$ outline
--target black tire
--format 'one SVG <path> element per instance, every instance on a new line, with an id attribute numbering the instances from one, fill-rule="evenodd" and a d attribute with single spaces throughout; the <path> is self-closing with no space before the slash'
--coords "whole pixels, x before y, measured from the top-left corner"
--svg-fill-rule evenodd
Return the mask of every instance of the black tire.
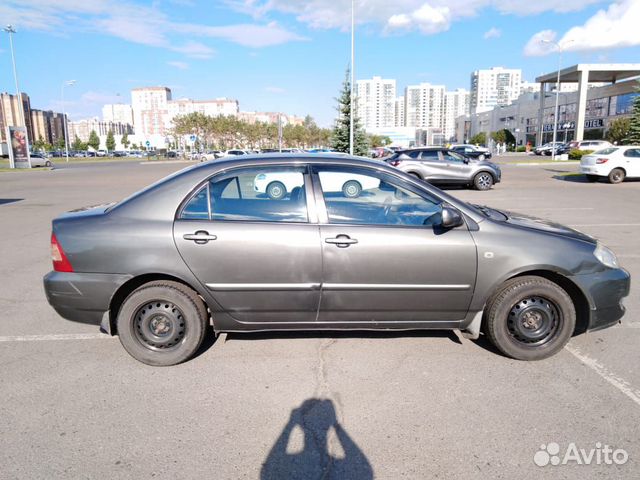
<path id="1" fill-rule="evenodd" d="M 625 178 L 626 174 L 624 170 L 620 168 L 615 168 L 609 173 L 608 177 L 609 183 L 613 184 L 617 184 L 623 182 Z"/>
<path id="2" fill-rule="evenodd" d="M 354 180 L 346 181 L 342 187 L 342 192 L 345 198 L 355 198 L 359 197 L 362 191 L 362 185 L 358 181 Z"/>
<path id="3" fill-rule="evenodd" d="M 266 191 L 267 195 L 272 199 L 279 200 L 285 197 L 287 193 L 286 187 L 281 181 L 275 181 L 268 184 Z"/>
<path id="4" fill-rule="evenodd" d="M 201 345 L 208 325 L 208 313 L 205 305 L 195 291 L 180 283 L 171 281 L 155 281 L 143 285 L 131 293 L 123 303 L 117 317 L 117 329 L 121 344 L 132 357 L 145 364 L 155 366 L 166 366 L 175 365 L 185 361 L 192 357 Z"/>
<path id="5" fill-rule="evenodd" d="M 486 158 L 484 154 L 481 154 L 477 157 L 479 161 L 484 161 Z"/>
<path id="6" fill-rule="evenodd" d="M 483 171 L 476 174 L 473 180 L 473 184 L 476 189 L 482 191 L 488 190 L 492 188 L 494 181 L 493 177 L 490 172 Z"/>
<path id="7" fill-rule="evenodd" d="M 599 178 L 599 176 L 598 175 L 586 174 L 586 177 L 589 182 L 597 182 Z"/>
<path id="8" fill-rule="evenodd" d="M 52 167 L 52 165 L 51 161 L 46 161 L 45 164 L 46 167 Z"/>
<path id="9" fill-rule="evenodd" d="M 422 180 L 422 177 L 416 172 L 409 172 L 409 174 L 415 177 L 420 180 Z"/>
<path id="10" fill-rule="evenodd" d="M 524 276 L 509 280 L 502 287 L 487 303 L 485 331 L 491 342 L 504 354 L 514 359 L 531 361 L 545 359 L 555 354 L 565 346 L 574 332 L 576 321 L 575 307 L 567 292 L 558 285 L 544 278 L 535 276 Z"/>

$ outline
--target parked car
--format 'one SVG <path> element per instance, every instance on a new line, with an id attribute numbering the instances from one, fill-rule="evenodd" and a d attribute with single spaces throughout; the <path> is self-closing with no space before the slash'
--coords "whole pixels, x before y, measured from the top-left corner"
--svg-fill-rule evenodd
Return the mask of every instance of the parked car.
<path id="1" fill-rule="evenodd" d="M 584 140 L 582 141 L 575 141 L 569 142 L 570 149 L 585 150 L 593 150 L 591 151 L 601 150 L 605 148 L 614 147 L 610 142 L 602 140 Z"/>
<path id="2" fill-rule="evenodd" d="M 221 156 L 236 156 L 247 155 L 248 153 L 247 151 L 243 150 L 235 149 L 231 149 L 233 150 L 228 150 Z"/>
<path id="3" fill-rule="evenodd" d="M 52 167 L 53 165 L 46 154 L 36 152 L 30 154 L 30 161 L 32 167 Z"/>
<path id="4" fill-rule="evenodd" d="M 345 174 L 338 172 L 325 172 L 321 174 L 324 192 L 332 193 L 341 192 L 345 198 L 357 198 L 364 191 L 379 187 L 380 181 L 371 177 L 363 175 Z M 285 198 L 288 193 L 292 195 L 303 186 L 300 181 L 300 177 L 298 172 L 276 172 L 270 173 L 261 173 L 256 176 L 253 183 L 255 192 L 262 194 L 266 194 L 270 199 L 280 199 Z"/>
<path id="5" fill-rule="evenodd" d="M 216 150 L 210 150 L 206 152 L 201 153 L 199 157 L 200 161 L 205 161 L 214 160 L 219 158 L 223 156 L 223 152 Z"/>
<path id="6" fill-rule="evenodd" d="M 127 152 L 123 151 L 116 151 L 118 150 L 112 152 L 112 154 L 113 157 L 123 157 L 127 156 Z"/>
<path id="7" fill-rule="evenodd" d="M 556 156 L 564 154 L 568 154 L 571 150 L 571 148 L 568 144 L 562 143 L 558 143 L 555 147 L 551 146 L 542 153 L 547 156 L 552 156 L 555 149 L 555 154 Z"/>
<path id="8" fill-rule="evenodd" d="M 103 157 L 108 155 L 108 151 L 103 149 L 100 149 L 95 152 L 98 157 Z"/>
<path id="9" fill-rule="evenodd" d="M 610 183 L 614 184 L 621 183 L 626 178 L 636 178 L 640 177 L 640 146 L 620 146 L 606 148 L 584 156 L 581 159 L 580 169 L 581 173 L 585 174 L 589 181 L 594 182 L 601 178 L 607 178 Z"/>
<path id="10" fill-rule="evenodd" d="M 563 144 L 563 142 L 549 142 L 542 145 L 535 147 L 533 151 L 535 155 L 545 155 L 548 153 L 546 152 L 551 152 L 555 145 L 556 148 Z"/>
<path id="11" fill-rule="evenodd" d="M 480 160 L 490 159 L 492 156 L 491 152 L 488 148 L 480 147 L 473 145 L 463 144 L 461 145 L 455 145 L 451 146 L 451 150 L 470 158 L 474 158 Z"/>
<path id="12" fill-rule="evenodd" d="M 467 203 L 380 161 L 315 153 L 286 156 L 275 154 L 237 157 L 194 165 L 166 178 L 116 204 L 87 207 L 65 213 L 53 220 L 51 242 L 53 270 L 43 278 L 47 299 L 59 314 L 70 320 L 101 325 L 104 331 L 118 335 L 123 346 L 134 358 L 151 365 L 173 365 L 194 356 L 211 324 L 215 333 L 275 330 L 356 330 L 459 329 L 468 337 L 477 338 L 482 330 L 503 354 L 522 360 L 539 360 L 559 352 L 574 334 L 615 325 L 626 312 L 621 300 L 629 294 L 630 275 L 617 264 L 616 254 L 587 235 L 559 224 Z M 276 199 L 256 193 L 253 183 L 262 174 L 276 177 L 285 173 L 298 176 L 299 194 Z M 349 197 L 330 187 L 334 175 L 370 178 L 360 196 Z"/>
<path id="13" fill-rule="evenodd" d="M 128 152 L 128 156 L 130 157 L 137 158 L 142 158 L 143 156 L 142 151 L 136 150 L 132 150 Z"/>
<path id="14" fill-rule="evenodd" d="M 438 147 L 425 147 L 398 151 L 393 155 L 384 160 L 391 165 L 418 178 L 434 184 L 458 184 L 472 186 L 479 190 L 489 190 L 495 183 L 499 183 L 501 179 L 501 170 L 499 166 L 486 160 L 476 160 L 449 149 Z"/>

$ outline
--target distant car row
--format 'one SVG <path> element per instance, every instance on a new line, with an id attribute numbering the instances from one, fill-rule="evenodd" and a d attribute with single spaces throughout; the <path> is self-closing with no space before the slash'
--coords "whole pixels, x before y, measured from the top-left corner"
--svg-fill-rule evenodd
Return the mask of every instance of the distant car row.
<path id="1" fill-rule="evenodd" d="M 572 150 L 578 150 L 585 151 L 590 150 L 595 151 L 607 148 L 614 147 L 610 142 L 602 140 L 585 140 L 583 141 L 573 141 L 568 143 L 560 142 L 550 142 L 537 147 L 533 150 L 536 155 L 544 155 L 551 156 L 555 149 L 555 154 L 558 155 L 568 153 Z"/>

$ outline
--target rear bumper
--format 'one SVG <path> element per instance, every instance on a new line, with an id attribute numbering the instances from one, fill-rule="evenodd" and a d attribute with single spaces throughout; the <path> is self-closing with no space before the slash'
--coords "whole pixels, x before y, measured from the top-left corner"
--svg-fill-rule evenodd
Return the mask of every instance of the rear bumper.
<path id="1" fill-rule="evenodd" d="M 626 310 L 623 304 L 623 298 L 629 295 L 630 289 L 630 274 L 625 270 L 621 268 L 617 269 L 610 269 L 594 274 L 578 275 L 571 278 L 580 288 L 587 297 L 590 307 L 590 316 L 587 330 L 599 330 L 616 324 L 623 316 Z"/>
<path id="2" fill-rule="evenodd" d="M 600 168 L 600 166 L 598 165 L 580 165 L 580 170 L 579 168 L 580 173 L 590 175 L 607 176 L 609 172 L 604 169 Z"/>
<path id="3" fill-rule="evenodd" d="M 111 300 L 116 290 L 132 277 L 129 275 L 57 272 L 53 271 L 43 277 L 44 289 L 49 304 L 64 318 L 76 322 L 89 324 L 100 325 L 104 313 L 108 311 Z"/>

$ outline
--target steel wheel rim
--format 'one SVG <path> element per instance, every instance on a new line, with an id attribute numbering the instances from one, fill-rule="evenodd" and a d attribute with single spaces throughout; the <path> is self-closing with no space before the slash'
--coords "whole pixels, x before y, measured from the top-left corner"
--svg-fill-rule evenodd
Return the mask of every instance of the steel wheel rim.
<path id="1" fill-rule="evenodd" d="M 522 299 L 513 305 L 508 314 L 507 321 L 507 326 L 508 332 L 512 340 L 521 346 L 536 347 L 543 345 L 551 341 L 562 327 L 564 320 L 561 312 L 557 305 L 552 301 L 546 298 L 539 296 L 533 296 Z"/>
<path id="2" fill-rule="evenodd" d="M 478 178 L 478 182 L 480 186 L 486 188 L 491 186 L 491 179 L 489 175 L 487 174 L 481 174 Z"/>
<path id="3" fill-rule="evenodd" d="M 358 186 L 352 183 L 350 184 L 348 184 L 345 189 L 346 191 L 347 196 L 352 197 L 353 197 L 357 196 L 358 192 Z"/>
<path id="4" fill-rule="evenodd" d="M 181 344 L 185 337 L 186 333 L 186 324 L 183 313 L 176 305 L 171 302 L 159 300 L 155 300 L 147 303 L 138 308 L 134 316 L 133 329 L 136 337 L 140 344 L 151 350 L 158 351 L 163 351 L 175 349 Z"/>
<path id="5" fill-rule="evenodd" d="M 281 186 L 276 184 L 270 187 L 269 192 L 269 196 L 275 199 L 279 198 L 283 196 L 283 190 Z"/>
<path id="6" fill-rule="evenodd" d="M 612 173 L 612 179 L 617 182 L 621 180 L 622 174 L 621 176 L 621 172 L 617 171 L 616 171 Z"/>

